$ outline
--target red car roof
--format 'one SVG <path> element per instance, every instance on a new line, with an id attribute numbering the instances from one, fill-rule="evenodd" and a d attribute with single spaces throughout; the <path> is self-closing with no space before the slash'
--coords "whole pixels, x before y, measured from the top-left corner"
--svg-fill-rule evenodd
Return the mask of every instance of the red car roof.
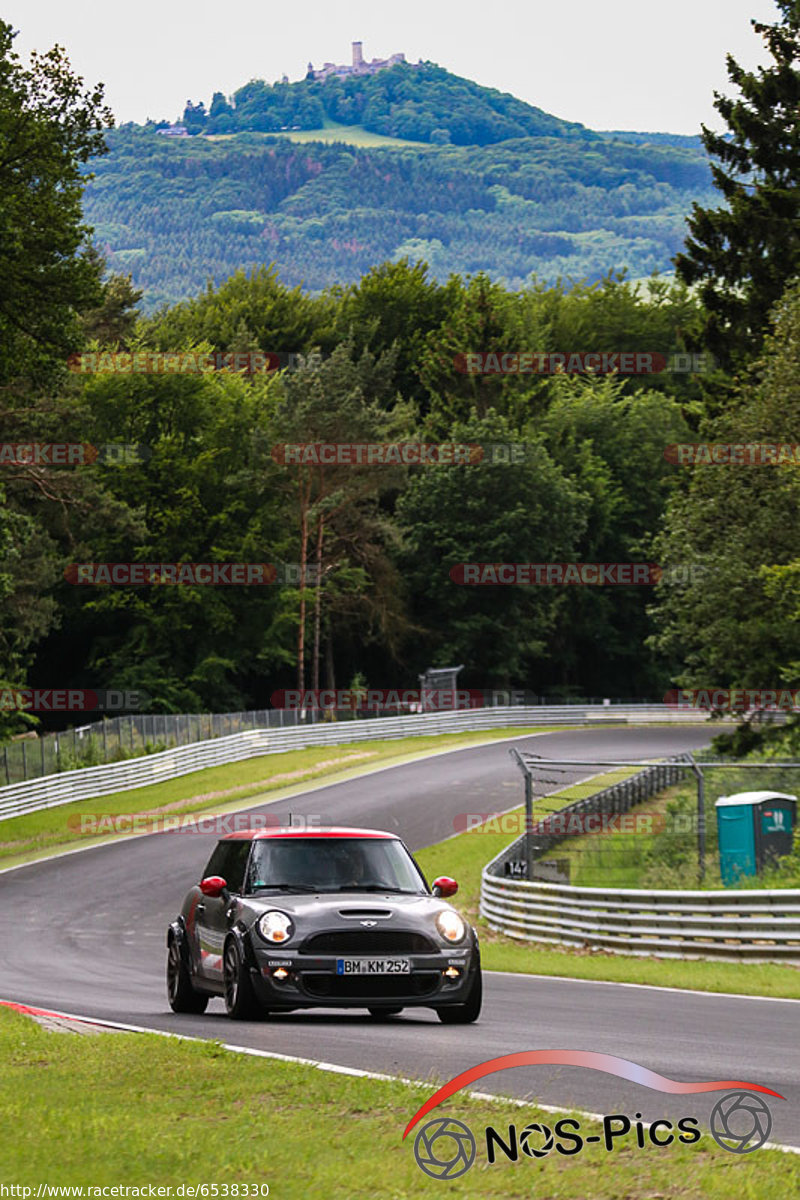
<path id="1" fill-rule="evenodd" d="M 360 828 L 335 827 L 304 829 L 299 826 L 295 828 L 289 827 L 275 827 L 267 829 L 260 829 L 236 831 L 226 835 L 223 840 L 254 840 L 275 837 L 363 838 L 396 839 L 397 835 L 389 832 Z"/>

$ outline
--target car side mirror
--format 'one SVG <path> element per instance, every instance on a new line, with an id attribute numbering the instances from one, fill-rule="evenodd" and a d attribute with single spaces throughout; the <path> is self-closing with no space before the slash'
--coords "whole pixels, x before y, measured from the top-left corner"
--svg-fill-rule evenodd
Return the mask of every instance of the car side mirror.
<path id="1" fill-rule="evenodd" d="M 434 895 L 440 898 L 448 898 L 455 895 L 458 890 L 458 884 L 453 878 L 445 876 L 440 876 L 435 879 L 432 886 L 432 891 Z"/>
<path id="2" fill-rule="evenodd" d="M 227 884 L 225 879 L 219 876 L 208 876 L 202 880 L 199 886 L 202 893 L 209 898 L 215 898 L 224 897 L 227 893 Z"/>

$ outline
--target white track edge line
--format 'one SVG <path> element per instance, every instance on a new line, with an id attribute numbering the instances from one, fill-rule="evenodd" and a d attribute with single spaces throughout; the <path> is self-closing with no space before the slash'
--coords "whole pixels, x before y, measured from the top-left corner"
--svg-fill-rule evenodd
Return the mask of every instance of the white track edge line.
<path id="1" fill-rule="evenodd" d="M 431 1088 L 431 1082 L 392 1075 L 316 1060 L 221 1042 L 222 1048 L 231 1052 L 303 1065 L 336 1074 L 399 1083 L 418 1088 Z M 116 1029 L 127 1032 L 142 1033 L 201 1044 L 218 1040 L 182 1034 L 52 1010 L 39 1009 L 41 1013 L 87 1024 Z M 603 1121 L 604 1115 L 580 1109 L 549 1105 L 533 1099 L 529 1100 L 485 1092 L 469 1091 L 465 1093 L 470 1098 L 520 1107 L 535 1107 L 551 1113 L 575 1113 L 593 1120 Z M 762 1148 L 779 1150 L 786 1153 L 800 1154 L 800 1147 L 777 1143 L 765 1142 Z M 0 1005 L 12 1007 L 23 1002 L 0 999 Z M 34 1020 L 37 1013 L 22 1013 Z M 650 1128 L 650 1123 L 642 1122 L 645 1128 Z M 40 1006 L 22 1005 L 31 1008 Z"/>
<path id="2" fill-rule="evenodd" d="M 494 975 L 518 979 L 524 977 L 543 981 L 554 980 L 560 982 L 641 989 L 708 997 L 720 997 L 765 1002 L 800 1004 L 800 999 L 757 995 L 755 994 L 722 992 L 648 984 L 608 980 L 595 980 L 576 977 L 556 975 L 548 975 L 530 972 L 512 972 L 483 968 L 483 975 Z M 709 963 L 715 960 L 702 960 Z M 771 965 L 784 965 L 779 962 Z"/>

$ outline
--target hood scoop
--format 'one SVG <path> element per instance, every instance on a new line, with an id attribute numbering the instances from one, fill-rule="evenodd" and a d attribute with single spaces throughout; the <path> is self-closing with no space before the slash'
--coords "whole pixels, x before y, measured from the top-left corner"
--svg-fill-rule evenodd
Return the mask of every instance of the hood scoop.
<path id="1" fill-rule="evenodd" d="M 345 918 L 361 919 L 366 918 L 387 918 L 392 916 L 392 911 L 388 909 L 362 908 L 351 908 L 339 910 L 339 915 Z"/>

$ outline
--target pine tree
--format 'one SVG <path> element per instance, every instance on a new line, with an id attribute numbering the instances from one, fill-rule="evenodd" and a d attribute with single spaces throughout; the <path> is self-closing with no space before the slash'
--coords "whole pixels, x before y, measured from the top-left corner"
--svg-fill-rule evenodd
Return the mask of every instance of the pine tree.
<path id="1" fill-rule="evenodd" d="M 706 209 L 694 204 L 685 251 L 675 258 L 678 276 L 687 284 L 695 284 L 708 312 L 704 337 L 708 349 L 728 368 L 742 363 L 757 353 L 770 326 L 770 310 L 784 292 L 787 281 L 800 273 L 800 28 L 800 0 L 776 0 L 783 18 L 773 26 L 753 21 L 753 29 L 763 37 L 774 64 L 753 72 L 745 71 L 730 54 L 726 60 L 729 79 L 741 92 L 736 100 L 716 93 L 714 105 L 730 131 L 720 135 L 703 126 L 702 139 L 712 159 L 713 182 L 725 199 L 725 207 Z"/>

